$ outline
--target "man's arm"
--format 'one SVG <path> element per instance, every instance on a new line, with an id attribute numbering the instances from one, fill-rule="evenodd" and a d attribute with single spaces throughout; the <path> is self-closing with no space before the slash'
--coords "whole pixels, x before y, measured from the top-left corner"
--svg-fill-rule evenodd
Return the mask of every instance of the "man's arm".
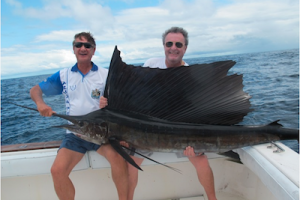
<path id="1" fill-rule="evenodd" d="M 55 113 L 52 109 L 52 108 L 47 105 L 44 101 L 42 95 L 42 91 L 39 85 L 35 85 L 37 86 L 32 87 L 30 91 L 30 95 L 32 100 L 36 103 L 38 111 L 40 112 L 40 115 L 45 116 L 52 116 L 53 113 Z"/>

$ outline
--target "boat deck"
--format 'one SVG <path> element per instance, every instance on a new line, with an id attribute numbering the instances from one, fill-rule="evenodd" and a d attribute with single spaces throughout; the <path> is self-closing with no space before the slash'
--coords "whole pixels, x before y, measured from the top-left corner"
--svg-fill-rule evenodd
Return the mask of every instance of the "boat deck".
<path id="1" fill-rule="evenodd" d="M 218 192 L 216 195 L 217 199 L 224 200 L 248 200 L 244 198 L 236 195 L 225 193 L 227 192 Z M 173 199 L 165 199 L 168 200 L 208 200 L 208 198 L 204 195 L 200 195 L 202 196 L 190 197 L 181 198 Z"/>

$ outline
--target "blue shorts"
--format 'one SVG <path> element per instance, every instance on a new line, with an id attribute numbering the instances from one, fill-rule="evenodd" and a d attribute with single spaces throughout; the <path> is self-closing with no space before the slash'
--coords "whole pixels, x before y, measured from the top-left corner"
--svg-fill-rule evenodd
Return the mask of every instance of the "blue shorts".
<path id="1" fill-rule="evenodd" d="M 95 144 L 84 140 L 76 136 L 72 133 L 67 133 L 60 146 L 59 149 L 64 148 L 66 148 L 73 151 L 85 154 L 88 151 L 92 151 L 90 150 L 97 151 L 100 147 L 102 145 Z"/>

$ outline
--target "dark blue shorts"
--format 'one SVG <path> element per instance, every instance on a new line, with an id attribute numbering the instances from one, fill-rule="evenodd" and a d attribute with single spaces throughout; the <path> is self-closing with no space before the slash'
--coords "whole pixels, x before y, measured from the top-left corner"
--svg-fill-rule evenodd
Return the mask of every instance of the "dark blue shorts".
<path id="1" fill-rule="evenodd" d="M 67 133 L 60 146 L 59 149 L 64 148 L 66 148 L 73 151 L 85 154 L 88 151 L 92 151 L 90 150 L 97 151 L 100 147 L 100 145 L 89 142 L 82 139 L 76 136 L 72 133 Z"/>

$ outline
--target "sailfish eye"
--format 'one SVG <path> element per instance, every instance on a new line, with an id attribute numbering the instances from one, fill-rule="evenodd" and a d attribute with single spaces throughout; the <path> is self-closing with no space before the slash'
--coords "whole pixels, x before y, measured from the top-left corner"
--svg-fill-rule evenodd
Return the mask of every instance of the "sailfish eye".
<path id="1" fill-rule="evenodd" d="M 84 122 L 83 121 L 79 121 L 78 124 L 79 126 L 83 126 L 84 124 Z"/>

